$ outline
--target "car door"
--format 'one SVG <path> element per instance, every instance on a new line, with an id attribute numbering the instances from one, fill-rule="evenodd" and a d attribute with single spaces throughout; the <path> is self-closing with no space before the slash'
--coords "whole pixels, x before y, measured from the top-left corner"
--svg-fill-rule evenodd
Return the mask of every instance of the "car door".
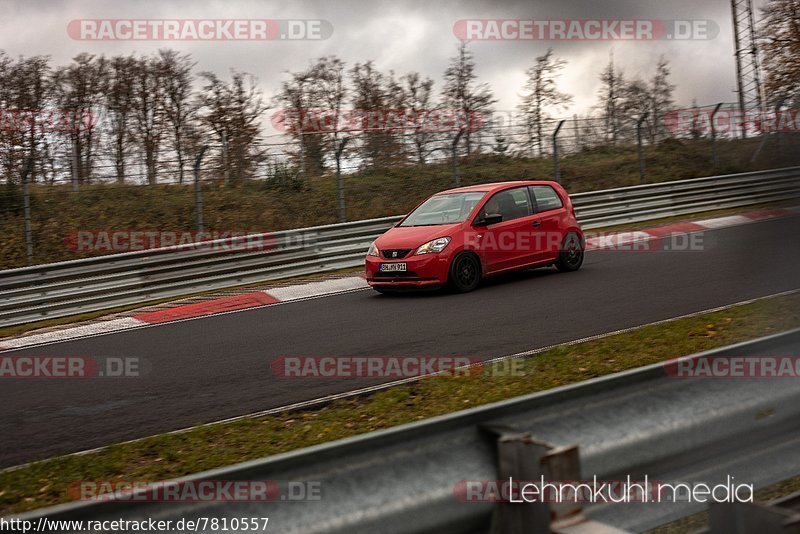
<path id="1" fill-rule="evenodd" d="M 557 259 L 564 236 L 563 220 L 566 214 L 566 210 L 560 197 L 553 187 L 546 185 L 537 185 L 528 187 L 533 204 L 534 212 L 535 238 L 536 247 L 535 262 L 543 262 Z"/>
<path id="2" fill-rule="evenodd" d="M 502 217 L 502 222 L 475 229 L 480 237 L 478 249 L 488 273 L 509 269 L 530 263 L 530 248 L 525 241 L 525 234 L 530 232 L 532 209 L 529 197 L 525 187 L 518 187 L 500 191 L 489 198 L 482 208 L 482 215 L 487 214 L 487 209 L 492 211 L 496 210 Z"/>

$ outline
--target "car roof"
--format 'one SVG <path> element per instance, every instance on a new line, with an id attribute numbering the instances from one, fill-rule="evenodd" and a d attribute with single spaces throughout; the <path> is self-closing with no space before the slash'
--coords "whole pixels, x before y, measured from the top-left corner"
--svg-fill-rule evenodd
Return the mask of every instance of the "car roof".
<path id="1" fill-rule="evenodd" d="M 513 181 L 497 182 L 481 184 L 449 189 L 436 194 L 450 193 L 471 192 L 494 192 L 513 187 L 537 185 L 551 185 L 555 182 L 544 180 L 523 180 L 519 181 Z"/>

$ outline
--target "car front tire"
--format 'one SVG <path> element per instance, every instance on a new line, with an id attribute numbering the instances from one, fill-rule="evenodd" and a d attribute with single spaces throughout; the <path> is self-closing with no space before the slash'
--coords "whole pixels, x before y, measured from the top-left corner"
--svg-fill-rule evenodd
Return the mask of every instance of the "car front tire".
<path id="1" fill-rule="evenodd" d="M 474 254 L 462 252 L 457 255 L 451 263 L 449 271 L 448 282 L 449 288 L 460 293 L 472 291 L 478 287 L 481 279 L 481 267 L 479 259 Z"/>

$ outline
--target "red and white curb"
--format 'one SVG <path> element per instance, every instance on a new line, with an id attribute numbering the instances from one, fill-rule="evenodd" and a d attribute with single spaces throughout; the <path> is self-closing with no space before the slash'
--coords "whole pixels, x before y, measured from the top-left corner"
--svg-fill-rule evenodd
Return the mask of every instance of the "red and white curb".
<path id="1" fill-rule="evenodd" d="M 156 311 L 142 313 L 128 317 L 112 319 L 58 330 L 0 340 L 0 350 L 13 349 L 121 331 L 144 326 L 200 317 L 264 306 L 274 304 L 320 297 L 368 288 L 364 277 L 354 276 L 276 288 L 264 291 L 254 291 L 242 294 L 183 305 Z"/>
<path id="2" fill-rule="evenodd" d="M 621 231 L 608 233 L 587 231 L 586 246 L 587 250 L 617 249 L 630 250 L 638 250 L 625 246 L 637 243 L 643 243 L 662 239 L 666 237 L 683 235 L 710 230 L 724 228 L 771 219 L 786 217 L 800 213 L 800 206 L 796 207 L 769 209 L 750 212 L 734 215 L 682 222 L 678 222 L 656 227 L 639 230 Z"/>
<path id="3" fill-rule="evenodd" d="M 261 307 L 282 303 L 334 295 L 369 288 L 367 282 L 359 275 L 268 289 L 263 291 L 255 291 L 141 313 L 129 317 L 101 320 L 88 324 L 0 340 L 0 350 L 5 350 L 50 343 L 126 330 L 139 327 Z M 676 223 L 640 230 L 611 232 L 593 236 L 592 232 L 587 232 L 587 250 L 597 250 L 621 248 L 627 245 L 661 239 L 666 237 L 728 227 L 770 219 L 785 217 L 800 214 L 800 207 L 792 207 L 754 211 L 742 214 Z"/>

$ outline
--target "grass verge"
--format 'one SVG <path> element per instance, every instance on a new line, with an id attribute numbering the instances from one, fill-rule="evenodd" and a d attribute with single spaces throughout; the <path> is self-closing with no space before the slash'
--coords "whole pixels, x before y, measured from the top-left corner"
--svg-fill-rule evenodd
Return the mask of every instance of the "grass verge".
<path id="1" fill-rule="evenodd" d="M 576 382 L 766 335 L 800 326 L 800 295 L 792 294 L 757 301 L 723 310 L 642 328 L 571 346 L 560 346 L 523 361 L 524 376 L 495 377 L 489 381 L 484 377 L 432 378 L 353 399 L 337 401 L 321 409 L 244 419 L 196 428 L 182 433 L 152 436 L 135 442 L 114 445 L 88 454 L 58 457 L 0 472 L 0 514 L 16 513 L 68 501 L 67 485 L 80 480 L 154 481 L 180 477 L 198 472 L 394 426 Z"/>

